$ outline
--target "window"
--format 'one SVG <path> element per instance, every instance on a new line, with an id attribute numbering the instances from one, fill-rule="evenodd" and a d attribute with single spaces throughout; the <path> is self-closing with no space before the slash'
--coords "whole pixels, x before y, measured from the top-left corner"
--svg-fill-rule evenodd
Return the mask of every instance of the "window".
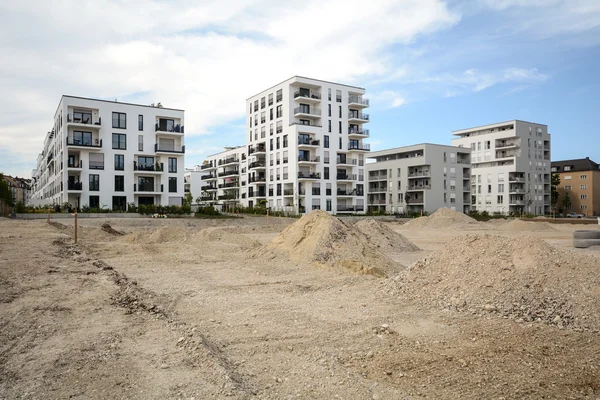
<path id="1" fill-rule="evenodd" d="M 570 185 L 568 185 L 563 188 L 566 190 L 571 190 L 572 188 L 572 186 Z"/>
<path id="2" fill-rule="evenodd" d="M 580 209 L 583 210 L 587 210 L 588 206 L 586 205 L 580 205 Z"/>
<path id="3" fill-rule="evenodd" d="M 491 142 L 489 141 L 485 141 L 485 149 L 487 150 L 491 149 Z"/>
<path id="4" fill-rule="evenodd" d="M 273 126 L 273 124 L 270 124 L 270 136 L 273 136 L 274 131 Z"/>
<path id="5" fill-rule="evenodd" d="M 570 176 L 565 176 L 564 179 L 567 180 L 571 180 L 572 178 L 572 176 L 568 175 Z"/>
<path id="6" fill-rule="evenodd" d="M 138 135 L 138 151 L 143 152 L 143 135 Z"/>
<path id="7" fill-rule="evenodd" d="M 328 116 L 330 117 L 332 116 L 331 105 L 332 104 L 328 104 Z"/>
<path id="8" fill-rule="evenodd" d="M 339 132 L 341 135 L 342 131 L 342 123 L 343 122 L 339 121 Z"/>
<path id="9" fill-rule="evenodd" d="M 89 196 L 89 207 L 92 208 L 100 208 L 99 196 L 95 195 L 93 196 Z"/>
<path id="10" fill-rule="evenodd" d="M 89 177 L 89 191 L 99 191 L 99 175 L 97 174 L 90 174 Z"/>
<path id="11" fill-rule="evenodd" d="M 124 176 L 119 175 L 115 175 L 115 183 L 114 191 L 119 192 L 123 192 L 124 190 Z"/>
<path id="12" fill-rule="evenodd" d="M 328 88 L 328 101 L 331 101 L 332 95 L 332 93 L 331 88 Z"/>
<path id="13" fill-rule="evenodd" d="M 268 95 L 268 104 L 269 106 L 273 104 L 273 95 L 272 93 Z"/>
<path id="14" fill-rule="evenodd" d="M 504 192 L 504 184 L 498 184 L 498 192 L 500 193 Z"/>
<path id="15" fill-rule="evenodd" d="M 283 129 L 282 121 L 277 121 L 276 124 L 276 133 L 281 133 Z"/>
<path id="16" fill-rule="evenodd" d="M 169 157 L 168 162 L 168 172 L 171 173 L 176 173 L 177 171 L 177 158 L 173 157 Z"/>
<path id="17" fill-rule="evenodd" d="M 339 118 L 342 118 L 342 106 L 339 106 Z"/>
<path id="18" fill-rule="evenodd" d="M 342 101 L 342 95 L 341 90 L 336 90 L 336 102 L 337 102 L 341 103 Z"/>
<path id="19" fill-rule="evenodd" d="M 261 109 L 264 109 L 266 105 L 265 102 L 265 97 L 262 97 L 261 100 Z"/>
<path id="20" fill-rule="evenodd" d="M 326 211 L 332 211 L 332 201 L 328 199 L 327 201 L 326 199 Z"/>
<path id="21" fill-rule="evenodd" d="M 266 122 L 266 116 L 264 111 L 262 112 L 261 113 L 261 124 Z"/>
<path id="22" fill-rule="evenodd" d="M 273 108 L 270 108 L 270 119 L 272 122 L 273 118 Z"/>
<path id="23" fill-rule="evenodd" d="M 258 111 L 258 100 L 255 100 L 254 103 L 254 112 Z"/>
<path id="24" fill-rule="evenodd" d="M 581 200 L 586 200 L 588 196 L 587 194 L 581 194 L 580 197 Z"/>
<path id="25" fill-rule="evenodd" d="M 94 169 L 103 170 L 104 168 L 104 154 L 102 153 L 90 153 L 89 156 L 89 169 Z"/>
<path id="26" fill-rule="evenodd" d="M 276 118 L 281 118 L 282 116 L 282 105 L 278 105 L 276 109 Z"/>
<path id="27" fill-rule="evenodd" d="M 324 135 L 324 148 L 329 148 L 329 137 L 328 135 Z"/>
<path id="28" fill-rule="evenodd" d="M 587 185 L 583 184 L 584 185 L 580 185 L 580 190 L 585 190 L 587 189 Z"/>
<path id="29" fill-rule="evenodd" d="M 332 129 L 331 120 L 328 120 L 328 132 L 331 133 L 332 131 Z"/>
<path id="30" fill-rule="evenodd" d="M 587 175 L 580 175 L 580 179 L 582 180 L 586 180 L 587 179 Z"/>
<path id="31" fill-rule="evenodd" d="M 126 129 L 126 114 L 124 113 L 113 112 L 112 115 L 112 126 L 113 128 Z"/>
<path id="32" fill-rule="evenodd" d="M 127 197 L 125 196 L 113 196 L 113 201 L 112 199 L 113 204 L 112 209 L 114 211 L 121 211 L 123 212 L 127 210 Z"/>
<path id="33" fill-rule="evenodd" d="M 252 116 L 250 116 L 249 123 L 249 127 L 252 128 Z"/>
<path id="34" fill-rule="evenodd" d="M 497 202 L 498 204 L 502 204 L 504 203 L 503 199 L 503 195 L 498 195 L 497 198 Z"/>
<path id="35" fill-rule="evenodd" d="M 119 149 L 126 150 L 126 135 L 124 134 L 119 134 L 113 133 L 112 136 L 112 148 L 115 149 Z"/>
<path id="36" fill-rule="evenodd" d="M 276 149 L 280 149 L 280 139 L 278 136 L 276 139 Z"/>
<path id="37" fill-rule="evenodd" d="M 177 191 L 177 178 L 175 177 L 169 177 L 169 192 L 172 193 L 176 193 Z"/>
<path id="38" fill-rule="evenodd" d="M 288 146 L 288 135 L 284 135 L 283 138 L 283 148 L 287 148 Z"/>
<path id="39" fill-rule="evenodd" d="M 282 89 L 278 89 L 280 90 L 277 90 L 276 95 L 276 102 L 278 102 L 282 101 Z"/>
<path id="40" fill-rule="evenodd" d="M 143 115 L 138 115 L 138 129 L 139 131 L 143 131 Z"/>
<path id="41" fill-rule="evenodd" d="M 92 144 L 92 132 L 88 132 L 74 131 L 73 133 L 72 144 L 78 145 L 91 146 Z M 96 140 L 96 144 L 98 144 L 98 140 Z"/>
<path id="42" fill-rule="evenodd" d="M 492 185 L 488 185 L 487 193 L 491 193 Z"/>
<path id="43" fill-rule="evenodd" d="M 339 148 L 341 151 L 342 147 L 342 139 L 340 136 L 339 141 Z"/>
<path id="44" fill-rule="evenodd" d="M 258 114 L 255 114 L 254 117 L 254 125 L 257 126 L 258 124 Z"/>
<path id="45" fill-rule="evenodd" d="M 571 169 L 571 167 L 569 166 L 564 166 L 564 171 L 570 171 Z"/>
<path id="46" fill-rule="evenodd" d="M 273 139 L 270 139 L 270 145 L 269 147 L 270 151 L 273 151 Z"/>
<path id="47" fill-rule="evenodd" d="M 115 154 L 114 157 L 114 169 L 117 170 L 124 170 L 124 155 L 120 154 Z"/>
<path id="48" fill-rule="evenodd" d="M 324 167 L 324 179 L 330 179 L 329 171 L 329 167 Z"/>

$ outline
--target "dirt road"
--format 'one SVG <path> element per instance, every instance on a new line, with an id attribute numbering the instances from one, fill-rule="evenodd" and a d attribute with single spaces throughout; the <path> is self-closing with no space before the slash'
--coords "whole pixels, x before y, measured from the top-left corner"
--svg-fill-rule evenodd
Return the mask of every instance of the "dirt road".
<path id="1" fill-rule="evenodd" d="M 563 329 L 540 323 L 518 323 L 489 314 L 467 314 L 425 307 L 385 290 L 387 279 L 278 261 L 268 262 L 248 257 L 249 249 L 275 236 L 287 223 L 252 219 L 215 221 L 179 220 L 117 220 L 109 221 L 123 236 L 109 234 L 100 228 L 101 221 L 83 221 L 78 245 L 72 245 L 71 227 L 37 221 L 0 220 L 0 399 L 218 399 L 223 398 L 246 399 L 483 399 L 597 399 L 600 395 L 600 335 Z M 430 253 L 453 235 L 441 235 L 438 243 L 426 232 L 405 233 L 424 251 L 407 255 L 404 265 Z M 566 240 L 568 233 L 557 232 L 550 238 L 556 242 Z"/>

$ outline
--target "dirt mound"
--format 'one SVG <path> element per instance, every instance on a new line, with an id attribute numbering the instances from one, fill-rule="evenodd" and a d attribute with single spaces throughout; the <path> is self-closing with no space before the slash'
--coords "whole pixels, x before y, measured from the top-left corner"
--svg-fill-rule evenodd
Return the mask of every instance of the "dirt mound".
<path id="1" fill-rule="evenodd" d="M 380 251 L 370 244 L 368 239 L 362 232 L 321 210 L 316 210 L 307 214 L 284 230 L 268 244 L 254 251 L 253 256 L 272 258 L 283 256 L 294 262 L 308 262 L 315 265 L 340 267 L 348 269 L 358 273 L 379 276 L 385 276 L 388 271 L 397 269 L 398 265 L 384 255 Z"/>
<path id="2" fill-rule="evenodd" d="M 209 227 L 201 230 L 196 234 L 194 235 L 194 239 L 198 241 L 204 242 L 204 241 L 225 243 L 237 245 L 246 248 L 250 248 L 259 246 L 258 242 L 241 234 L 233 232 L 230 228 Z"/>
<path id="3" fill-rule="evenodd" d="M 600 278 L 598 271 L 600 260 L 596 257 L 557 249 L 540 239 L 531 237 L 511 238 L 489 235 L 468 235 L 455 238 L 431 256 L 416 263 L 410 268 L 397 276 L 396 288 L 408 295 L 415 301 L 474 312 L 494 312 L 513 319 L 527 321 L 542 321 L 564 327 L 600 331 Z"/>
<path id="4" fill-rule="evenodd" d="M 106 222 L 101 225 L 101 228 L 103 231 L 115 236 L 120 236 L 124 235 L 123 233 L 114 229 L 110 224 Z"/>
<path id="5" fill-rule="evenodd" d="M 514 219 L 501 227 L 500 229 L 508 231 L 534 231 L 538 232 L 551 231 L 558 231 L 553 226 L 546 222 L 531 222 L 523 221 L 519 219 Z"/>
<path id="6" fill-rule="evenodd" d="M 420 249 L 405 237 L 399 233 L 395 232 L 386 225 L 372 218 L 368 218 L 360 220 L 353 225 L 365 235 L 366 235 L 371 244 L 385 252 L 404 252 L 419 251 Z"/>
<path id="7" fill-rule="evenodd" d="M 122 237 L 127 242 L 145 244 L 157 244 L 171 242 L 184 242 L 188 240 L 188 235 L 185 229 L 165 227 L 161 227 L 161 228 L 151 231 L 136 232 Z"/>
<path id="8" fill-rule="evenodd" d="M 62 230 L 67 229 L 67 226 L 61 223 L 53 221 L 52 221 L 48 223 L 55 228 Z"/>
<path id="9" fill-rule="evenodd" d="M 475 225 L 479 223 L 476 220 L 462 213 L 453 210 L 449 208 L 440 208 L 430 216 L 420 217 L 406 223 L 404 226 L 411 228 L 434 228 L 439 229 L 450 228 L 454 228 L 465 225 Z"/>

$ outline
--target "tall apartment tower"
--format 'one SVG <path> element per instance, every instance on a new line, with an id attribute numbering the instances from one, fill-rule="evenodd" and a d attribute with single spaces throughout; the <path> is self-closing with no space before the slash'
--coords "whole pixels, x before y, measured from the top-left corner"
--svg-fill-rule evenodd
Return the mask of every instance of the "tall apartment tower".
<path id="1" fill-rule="evenodd" d="M 184 194 L 184 111 L 156 106 L 149 106 L 69 96 L 62 97 L 54 116 L 53 127 L 46 137 L 33 174 L 33 198 L 56 204 L 68 202 L 74 207 L 109 208 L 113 210 L 126 210 L 128 203 L 144 204 L 181 205 Z"/>
<path id="2" fill-rule="evenodd" d="M 472 207 L 478 211 L 499 212 L 504 214 L 517 213 L 547 214 L 551 212 L 550 149 L 550 137 L 546 125 L 516 120 L 454 131 L 451 133 L 457 137 L 452 140 L 453 145 L 471 149 L 471 185 Z"/>
<path id="3" fill-rule="evenodd" d="M 434 213 L 438 208 L 447 207 L 460 212 L 469 212 L 471 200 L 470 195 L 470 150 L 464 148 L 427 143 L 384 150 L 372 153 L 368 158 L 374 161 L 367 164 L 368 188 L 368 210 L 372 212 L 395 213 L 402 213 L 409 212 L 416 213 L 425 212 Z"/>
<path id="4" fill-rule="evenodd" d="M 208 156 L 202 165 L 198 166 L 191 170 L 186 170 L 186 190 L 190 191 L 196 200 L 198 196 L 202 199 L 201 203 L 216 206 L 223 210 L 230 209 L 240 204 L 240 200 L 246 198 L 246 182 L 241 178 L 245 176 L 247 168 L 246 146 L 237 146 L 235 147 L 228 147 L 222 152 Z"/>
<path id="5" fill-rule="evenodd" d="M 295 76 L 247 99 L 246 108 L 248 170 L 245 179 L 247 185 L 246 198 L 241 201 L 246 207 L 264 203 L 272 209 L 301 214 L 314 209 L 321 209 L 331 213 L 365 213 L 365 155 L 371 148 L 362 141 L 369 136 L 369 131 L 363 127 L 369 120 L 369 116 L 363 112 L 369 105 L 369 100 L 362 98 L 366 90 L 362 88 Z"/>

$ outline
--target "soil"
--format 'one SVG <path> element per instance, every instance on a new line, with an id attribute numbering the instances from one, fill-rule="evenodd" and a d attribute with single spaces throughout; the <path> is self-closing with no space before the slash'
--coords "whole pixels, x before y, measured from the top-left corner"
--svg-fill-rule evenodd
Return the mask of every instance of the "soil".
<path id="1" fill-rule="evenodd" d="M 555 231 L 529 232 L 503 231 L 487 223 L 485 230 L 497 236 L 482 239 L 480 224 L 466 224 L 474 229 L 421 229 L 389 222 L 386 227 L 403 235 L 422 250 L 393 254 L 394 260 L 407 266 L 417 289 L 411 291 L 401 282 L 402 267 L 388 279 L 358 274 L 348 269 L 314 265 L 310 253 L 292 258 L 292 251 L 272 257 L 253 257 L 257 249 L 268 250 L 270 241 L 296 219 L 250 217 L 218 220 L 165 219 L 80 220 L 78 244 L 73 243 L 72 220 L 53 226 L 43 221 L 0 220 L 0 398 L 5 399 L 336 399 L 597 399 L 600 395 L 600 337 L 591 324 L 576 324 L 585 315 L 592 319 L 600 293 L 590 270 L 600 264 L 599 250 L 573 249 L 571 235 L 576 225 L 555 226 Z M 499 258 L 489 264 L 492 270 L 513 261 L 513 276 L 534 276 L 533 287 L 548 287 L 548 298 L 571 294 L 562 326 L 544 318 L 521 321 L 504 314 L 503 296 L 524 290 L 492 273 L 477 277 L 483 267 L 482 260 Z M 448 265 L 446 281 L 469 279 L 474 288 L 461 284 L 469 307 L 447 306 L 440 282 L 424 285 L 427 267 L 433 268 L 437 260 Z M 492 281 L 496 296 L 482 297 L 477 282 Z M 495 254 L 471 241 L 476 236 L 486 246 L 496 242 L 505 245 Z M 361 236 L 353 230 L 345 236 L 351 248 Z M 114 235 L 101 229 L 104 222 L 125 235 Z M 391 257 L 383 247 L 372 251 Z M 487 301 L 498 310 L 484 310 Z"/>

